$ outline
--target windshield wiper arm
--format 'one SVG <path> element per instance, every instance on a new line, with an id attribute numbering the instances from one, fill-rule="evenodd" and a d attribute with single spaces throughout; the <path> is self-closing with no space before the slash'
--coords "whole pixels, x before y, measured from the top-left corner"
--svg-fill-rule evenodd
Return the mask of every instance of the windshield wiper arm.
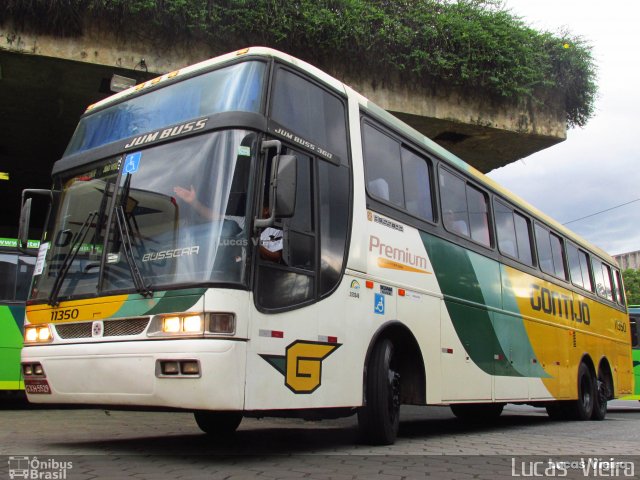
<path id="1" fill-rule="evenodd" d="M 50 306 L 54 307 L 59 304 L 58 297 L 63 281 L 66 276 L 73 261 L 82 247 L 83 243 L 92 224 L 98 214 L 96 211 L 91 211 L 88 215 L 85 221 L 78 232 L 70 247 L 69 251 L 63 260 L 57 275 L 52 286 L 51 292 L 49 296 L 48 303 Z"/>
<path id="2" fill-rule="evenodd" d="M 145 285 L 144 278 L 138 266 L 133 253 L 131 238 L 123 206 L 121 205 L 116 207 L 116 219 L 122 243 L 122 247 L 131 273 L 136 291 L 144 297 L 149 297 L 154 295 L 149 286 Z"/>

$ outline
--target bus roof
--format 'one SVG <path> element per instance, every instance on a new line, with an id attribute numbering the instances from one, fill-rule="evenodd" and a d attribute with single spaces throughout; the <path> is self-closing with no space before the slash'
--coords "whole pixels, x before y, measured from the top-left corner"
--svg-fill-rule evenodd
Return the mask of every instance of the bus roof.
<path id="1" fill-rule="evenodd" d="M 85 114 L 124 100 L 128 97 L 153 86 L 160 85 L 166 81 L 175 80 L 207 70 L 217 65 L 232 61 L 243 56 L 259 56 L 276 58 L 284 62 L 300 68 L 318 80 L 340 92 L 356 99 L 358 103 L 407 136 L 431 153 L 447 163 L 465 172 L 480 183 L 504 197 L 518 208 L 532 215 L 569 239 L 578 245 L 596 254 L 612 265 L 617 265 L 616 261 L 605 251 L 582 238 L 533 206 L 518 196 L 503 187 L 455 155 L 403 122 L 340 81 L 310 64 L 287 54 L 271 48 L 263 47 L 249 47 L 197 63 L 166 74 L 130 88 L 109 97 L 88 107 Z"/>

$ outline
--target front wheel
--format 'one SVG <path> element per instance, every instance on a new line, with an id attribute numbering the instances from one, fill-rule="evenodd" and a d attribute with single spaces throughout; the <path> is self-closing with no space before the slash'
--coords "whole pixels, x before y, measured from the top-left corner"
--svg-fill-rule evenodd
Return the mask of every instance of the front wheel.
<path id="1" fill-rule="evenodd" d="M 201 430 L 211 436 L 221 438 L 229 436 L 235 432 L 242 420 L 242 414 L 238 412 L 229 412 L 197 411 L 193 413 L 198 426 Z"/>
<path id="2" fill-rule="evenodd" d="M 400 376 L 397 370 L 393 343 L 387 339 L 383 339 L 376 344 L 372 353 L 368 366 L 365 390 L 365 405 L 358 412 L 358 422 L 361 433 L 365 442 L 376 445 L 389 445 L 395 442 L 399 428 L 400 392 Z"/>

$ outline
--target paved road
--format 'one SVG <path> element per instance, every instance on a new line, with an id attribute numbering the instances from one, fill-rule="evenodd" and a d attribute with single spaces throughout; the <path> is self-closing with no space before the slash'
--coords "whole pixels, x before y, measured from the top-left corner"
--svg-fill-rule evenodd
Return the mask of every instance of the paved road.
<path id="1" fill-rule="evenodd" d="M 469 478 L 489 479 L 510 478 L 530 473 L 536 462 L 560 462 L 596 458 L 600 461 L 631 461 L 634 468 L 634 478 L 640 476 L 640 456 L 624 457 L 630 455 L 640 455 L 640 402 L 611 402 L 607 419 L 602 422 L 554 422 L 547 417 L 543 410 L 525 406 L 507 406 L 501 418 L 491 425 L 470 425 L 457 420 L 446 407 L 403 407 L 400 436 L 395 445 L 388 447 L 372 447 L 359 442 L 355 418 L 316 422 L 279 419 L 244 419 L 235 437 L 225 442 L 213 442 L 200 432 L 190 414 L 180 413 L 125 412 L 96 410 L 0 409 L 0 479 L 9 478 L 9 467 L 19 466 L 17 458 L 38 459 L 37 470 L 46 474 L 61 473 L 69 480 L 134 478 L 139 479 L 196 479 L 203 478 L 236 480 L 253 478 L 366 479 L 400 480 L 406 478 L 464 479 Z M 575 463 L 566 478 L 586 478 Z M 624 478 L 631 464 L 617 464 L 617 478 Z M 586 477 L 601 479 L 590 471 Z"/>

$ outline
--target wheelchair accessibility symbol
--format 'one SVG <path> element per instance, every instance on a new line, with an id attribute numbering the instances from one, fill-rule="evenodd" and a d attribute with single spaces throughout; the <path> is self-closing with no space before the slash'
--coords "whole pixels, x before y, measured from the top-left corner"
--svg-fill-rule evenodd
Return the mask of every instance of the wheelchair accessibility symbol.
<path id="1" fill-rule="evenodd" d="M 384 295 L 376 293 L 375 295 L 374 304 L 374 313 L 383 315 L 385 312 L 385 299 Z"/>
<path id="2" fill-rule="evenodd" d="M 133 174 L 138 170 L 141 157 L 141 152 L 135 152 L 137 153 L 128 154 L 125 159 L 124 163 L 123 172 L 126 174 Z"/>

